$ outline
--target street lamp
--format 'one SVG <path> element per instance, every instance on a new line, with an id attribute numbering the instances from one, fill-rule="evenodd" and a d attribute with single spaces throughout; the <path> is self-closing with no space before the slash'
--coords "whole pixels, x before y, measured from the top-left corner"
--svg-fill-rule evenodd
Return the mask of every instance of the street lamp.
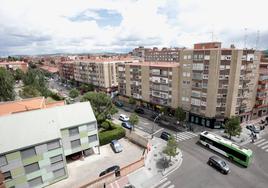
<path id="1" fill-rule="evenodd" d="M 160 118 L 163 114 L 163 112 L 161 113 L 159 113 L 155 118 L 153 122 L 152 132 L 151 137 L 152 139 L 153 137 L 155 126 L 155 121 Z"/>

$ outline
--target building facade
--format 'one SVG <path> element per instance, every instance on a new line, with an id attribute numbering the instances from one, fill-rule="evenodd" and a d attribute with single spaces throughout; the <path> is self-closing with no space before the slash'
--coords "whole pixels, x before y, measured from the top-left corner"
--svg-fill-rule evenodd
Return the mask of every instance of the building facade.
<path id="1" fill-rule="evenodd" d="M 43 187 L 68 177 L 66 162 L 66 157 L 74 153 L 82 152 L 86 155 L 90 154 L 93 147 L 99 146 L 96 121 L 89 102 L 75 104 L 56 107 L 13 114 L 0 117 L 0 143 L 5 143 L 0 145 L 0 169 L 4 177 L 4 185 L 8 188 L 16 187 L 20 188 L 37 187 Z M 74 127 L 78 129 L 77 133 L 74 131 Z M 12 141 L 16 138 L 16 142 Z"/>
<path id="2" fill-rule="evenodd" d="M 73 80 L 74 78 L 74 62 L 70 61 L 62 61 L 64 62 L 59 62 L 58 64 L 59 74 L 62 79 L 67 80 Z"/>
<path id="3" fill-rule="evenodd" d="M 20 69 L 24 72 L 26 72 L 28 69 L 28 63 L 21 61 L 3 61 L 5 62 L 0 62 L 0 67 L 5 68 L 5 69 L 15 71 L 16 69 Z"/>
<path id="4" fill-rule="evenodd" d="M 120 65 L 118 69 L 119 79 L 119 93 L 124 96 L 136 98 L 143 101 L 148 101 L 154 104 L 173 108 L 181 107 L 188 112 L 188 120 L 193 123 L 208 127 L 217 128 L 228 118 L 232 116 L 239 116 L 241 121 L 246 121 L 252 118 L 252 111 L 255 105 L 255 98 L 256 94 L 260 60 L 260 52 L 252 50 L 246 50 L 231 48 L 221 48 L 221 44 L 216 42 L 211 44 L 207 43 L 196 44 L 194 49 L 180 49 L 177 63 L 172 62 L 176 68 L 172 72 L 172 77 L 169 72 L 168 88 L 159 87 L 159 95 L 163 96 L 161 100 L 154 100 L 154 86 L 147 87 L 147 85 L 141 86 L 145 82 L 152 82 L 155 73 L 147 74 L 143 72 L 153 71 L 151 67 L 152 63 L 144 62 L 144 66 L 134 64 L 130 64 L 126 66 Z M 168 100 L 163 100 L 164 97 L 165 89 L 170 90 L 168 95 Z M 167 63 L 159 62 L 159 66 L 167 66 Z M 132 73 L 135 68 L 137 73 Z M 164 79 L 163 75 L 160 81 Z"/>
<path id="5" fill-rule="evenodd" d="M 179 62 L 180 60 L 180 53 L 181 49 L 179 48 L 165 48 L 159 49 L 155 47 L 152 49 L 147 49 L 145 52 L 144 60 L 146 61 L 157 62 Z"/>

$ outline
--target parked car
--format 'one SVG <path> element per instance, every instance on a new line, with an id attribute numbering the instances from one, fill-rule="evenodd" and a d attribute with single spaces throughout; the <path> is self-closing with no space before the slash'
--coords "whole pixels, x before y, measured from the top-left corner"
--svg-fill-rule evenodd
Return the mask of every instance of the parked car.
<path id="1" fill-rule="evenodd" d="M 121 126 L 122 124 L 122 128 L 123 127 L 127 129 L 130 129 L 130 131 L 133 127 L 133 125 L 128 122 L 122 122 Z"/>
<path id="2" fill-rule="evenodd" d="M 111 144 L 111 146 L 115 153 L 117 153 L 122 152 L 123 148 L 122 145 L 117 141 L 119 140 L 112 140 L 110 146 Z"/>
<path id="3" fill-rule="evenodd" d="M 144 114 L 145 113 L 143 109 L 141 108 L 137 108 L 136 107 L 135 112 L 139 114 Z"/>
<path id="4" fill-rule="evenodd" d="M 253 125 L 247 125 L 246 128 L 251 131 L 255 133 L 259 133 L 261 131 L 258 129 Z"/>
<path id="5" fill-rule="evenodd" d="M 160 136 L 160 138 L 162 138 L 164 140 L 168 141 L 171 136 L 171 134 L 167 132 L 163 131 Z"/>
<path id="6" fill-rule="evenodd" d="M 220 171 L 220 172 L 224 174 L 228 174 L 230 171 L 230 169 L 228 165 L 225 161 L 220 158 L 216 156 L 213 156 L 209 158 L 208 163 L 211 166 L 215 168 Z"/>
<path id="7" fill-rule="evenodd" d="M 119 107 L 123 107 L 123 103 L 119 102 L 120 101 L 116 101 L 114 102 L 115 106 Z"/>
<path id="8" fill-rule="evenodd" d="M 111 172 L 115 172 L 115 173 L 119 171 L 120 171 L 120 167 L 117 165 L 115 165 L 111 167 L 106 169 L 107 170 L 102 171 L 99 175 L 99 177 L 104 176 L 106 174 L 110 173 Z"/>
<path id="9" fill-rule="evenodd" d="M 123 114 L 120 114 L 119 119 L 120 120 L 124 122 L 129 121 L 129 117 Z"/>
<path id="10" fill-rule="evenodd" d="M 156 123 L 160 121 L 161 118 L 160 117 L 155 120 L 156 119 L 155 118 L 159 116 L 159 114 L 155 113 L 153 113 L 150 117 L 151 120 L 154 121 L 154 119 Z"/>

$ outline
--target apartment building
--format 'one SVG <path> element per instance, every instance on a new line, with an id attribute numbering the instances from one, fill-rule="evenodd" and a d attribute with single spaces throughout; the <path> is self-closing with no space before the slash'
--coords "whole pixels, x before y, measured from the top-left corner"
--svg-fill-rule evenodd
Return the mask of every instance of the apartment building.
<path id="1" fill-rule="evenodd" d="M 169 106 L 175 108 L 178 106 L 179 91 L 179 84 L 178 80 L 180 65 L 167 62 L 155 63 L 157 62 L 141 62 L 143 63 L 119 64 L 118 67 L 118 80 L 119 84 L 118 89 L 120 95 L 129 97 L 131 96 L 136 99 L 142 101 L 142 105 L 147 106 L 151 108 L 156 108 L 160 106 Z"/>
<path id="2" fill-rule="evenodd" d="M 7 69 L 7 70 L 11 70 L 15 71 L 16 69 L 20 69 L 24 72 L 26 72 L 28 69 L 28 63 L 21 61 L 2 61 L 4 62 L 0 62 L 0 67 Z"/>
<path id="3" fill-rule="evenodd" d="M 62 61 L 64 62 L 59 62 L 58 65 L 59 74 L 62 79 L 67 80 L 73 80 L 74 78 L 74 62 L 72 61 Z"/>
<path id="4" fill-rule="evenodd" d="M 253 114 L 254 118 L 260 117 L 264 116 L 268 114 L 268 58 L 265 58 L 263 55 L 259 66 L 259 73 L 257 90 L 255 108 L 254 106 Z"/>
<path id="5" fill-rule="evenodd" d="M 172 78 L 169 84 L 170 94 L 171 98 L 166 103 L 162 102 L 157 102 L 151 99 L 145 98 L 146 93 L 151 96 L 152 90 L 150 85 L 147 90 L 145 86 L 136 94 L 134 91 L 136 87 L 131 79 L 133 76 L 139 78 L 133 74 L 133 66 L 140 70 L 141 79 L 137 79 L 135 84 L 139 86 L 143 83 L 143 80 L 152 80 L 153 75 L 151 74 L 143 79 L 141 65 L 130 64 L 126 66 L 122 65 L 118 66 L 119 82 L 119 93 L 124 96 L 137 98 L 137 94 L 143 96 L 137 99 L 153 103 L 150 105 L 162 105 L 173 109 L 179 106 L 188 112 L 187 117 L 190 122 L 204 126 L 215 128 L 219 127 L 226 119 L 232 116 L 240 116 L 242 122 L 252 118 L 252 111 L 255 104 L 255 99 L 257 88 L 257 83 L 260 59 L 260 52 L 248 49 L 222 48 L 219 42 L 213 43 L 206 43 L 196 44 L 194 49 L 180 49 L 179 55 L 179 59 L 177 63 L 171 62 L 177 66 L 176 74 L 172 72 Z M 167 64 L 162 62 L 158 62 L 159 66 L 166 66 Z M 148 66 L 153 63 L 144 62 L 144 66 Z M 161 87 L 160 92 L 163 92 Z"/>
<path id="6" fill-rule="evenodd" d="M 144 61 L 159 62 L 179 62 L 180 58 L 180 53 L 181 49 L 179 48 L 165 48 L 159 49 L 156 47 L 152 48 L 154 49 L 149 49 L 145 51 Z"/>
<path id="7" fill-rule="evenodd" d="M 99 145 L 96 120 L 89 102 L 86 102 L 69 105 L 61 106 L 45 109 L 23 112 L 4 116 L 0 116 L 0 169 L 4 177 L 4 184 L 7 188 L 16 187 L 43 187 L 68 177 L 68 173 L 66 165 L 66 157 L 74 153 L 81 152 L 85 155 L 89 155 L 95 147 Z"/>
<path id="8" fill-rule="evenodd" d="M 94 59 L 84 60 L 83 62 L 82 60 L 74 62 L 74 79 L 80 83 L 83 83 L 92 84 L 97 87 L 98 87 L 99 90 L 106 92 L 111 92 L 117 90 L 118 85 L 117 78 L 117 64 L 120 63 L 127 63 L 132 62 L 132 59 L 124 58 L 96 58 Z"/>

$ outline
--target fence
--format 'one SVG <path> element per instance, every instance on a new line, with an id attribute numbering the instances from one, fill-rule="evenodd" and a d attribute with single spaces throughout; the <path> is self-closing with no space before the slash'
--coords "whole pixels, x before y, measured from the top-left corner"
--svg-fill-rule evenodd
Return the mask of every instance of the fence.
<path id="1" fill-rule="evenodd" d="M 118 180 L 121 176 L 125 176 L 144 166 L 144 157 L 142 157 L 142 158 L 126 166 L 121 168 L 120 171 L 120 176 L 118 177 L 116 177 L 114 172 L 112 172 L 94 180 L 93 181 L 79 187 L 80 188 L 102 188 L 105 186 L 103 185 L 107 185 L 112 182 L 114 182 L 117 178 Z"/>

